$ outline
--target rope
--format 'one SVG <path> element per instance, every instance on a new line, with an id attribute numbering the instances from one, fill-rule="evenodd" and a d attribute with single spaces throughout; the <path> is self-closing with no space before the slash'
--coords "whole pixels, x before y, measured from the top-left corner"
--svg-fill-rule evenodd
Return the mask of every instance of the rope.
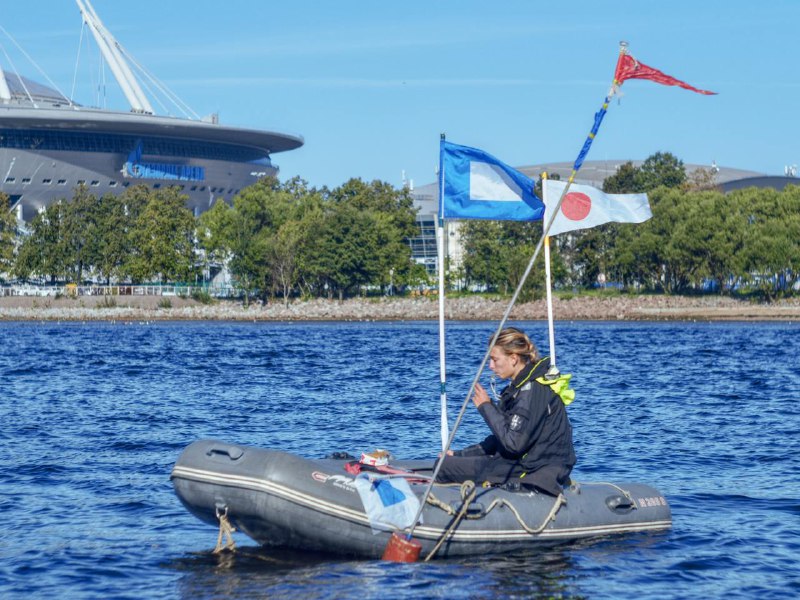
<path id="1" fill-rule="evenodd" d="M 230 550 L 231 552 L 235 552 L 235 543 L 232 534 L 235 530 L 227 518 L 228 508 L 227 506 L 222 510 L 218 507 L 216 510 L 216 515 L 220 524 L 219 532 L 216 546 L 212 554 L 218 554 L 226 550 Z M 223 535 L 227 539 L 223 545 Z"/>
<path id="2" fill-rule="evenodd" d="M 482 519 L 498 506 L 505 506 L 509 508 L 521 526 L 528 534 L 537 535 L 543 531 L 552 520 L 553 522 L 562 505 L 566 505 L 566 499 L 562 493 L 557 496 L 549 512 L 541 524 L 535 528 L 530 527 L 524 520 L 516 507 L 510 502 L 503 498 L 496 498 L 483 513 L 471 516 L 466 513 L 477 493 L 474 482 L 466 481 L 461 485 L 462 506 L 452 523 L 439 539 L 436 545 L 426 557 L 423 562 L 429 561 L 436 553 L 444 542 L 463 519 Z M 443 510 L 451 516 L 457 513 L 451 506 L 436 498 L 433 494 L 429 494 L 426 502 Z"/>
<path id="3" fill-rule="evenodd" d="M 449 528 L 442 535 L 435 546 L 423 561 L 426 562 L 430 560 L 436 553 L 444 542 L 451 534 L 465 516 L 469 508 L 477 493 L 475 483 L 470 480 L 463 482 L 460 489 L 462 500 L 462 504 L 461 509 L 458 514 L 453 520 Z"/>
<path id="4" fill-rule="evenodd" d="M 550 522 L 554 520 L 557 513 L 561 506 L 567 503 L 563 495 L 564 494 L 559 494 L 554 503 L 550 511 L 540 526 L 534 529 L 530 527 L 526 524 L 517 510 L 511 503 L 501 499 L 494 500 L 499 505 L 505 505 L 510 509 L 517 519 L 520 524 L 527 533 L 534 535 L 541 533 Z"/>
<path id="5" fill-rule="evenodd" d="M 575 485 L 606 485 L 611 487 L 617 490 L 629 500 L 634 508 L 639 508 L 630 493 L 617 485 L 613 483 L 609 482 L 585 482 L 587 483 L 579 484 L 575 483 Z"/>

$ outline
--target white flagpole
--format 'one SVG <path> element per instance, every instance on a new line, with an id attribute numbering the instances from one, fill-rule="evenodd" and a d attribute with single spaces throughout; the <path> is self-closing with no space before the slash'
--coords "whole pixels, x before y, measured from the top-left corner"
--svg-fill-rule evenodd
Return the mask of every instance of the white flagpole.
<path id="1" fill-rule="evenodd" d="M 559 371 L 556 365 L 556 356 L 554 328 L 552 298 L 550 248 L 550 236 L 546 236 L 544 240 L 544 253 L 546 280 L 546 292 L 548 323 L 550 355 L 550 367 L 547 373 L 550 376 L 557 376 Z M 547 175 L 546 172 L 542 174 L 542 190 L 543 198 L 546 207 L 548 202 L 546 190 Z"/>
<path id="2" fill-rule="evenodd" d="M 441 208 L 444 196 L 444 164 L 440 158 L 439 187 L 439 213 L 437 217 L 437 267 L 439 278 L 438 302 L 439 308 L 439 347 L 440 369 L 440 407 L 441 419 L 440 428 L 441 434 L 442 452 L 446 451 L 450 435 L 447 414 L 446 371 L 445 328 L 444 320 L 445 316 L 445 235 L 443 213 Z M 444 133 L 440 138 L 444 141 Z"/>

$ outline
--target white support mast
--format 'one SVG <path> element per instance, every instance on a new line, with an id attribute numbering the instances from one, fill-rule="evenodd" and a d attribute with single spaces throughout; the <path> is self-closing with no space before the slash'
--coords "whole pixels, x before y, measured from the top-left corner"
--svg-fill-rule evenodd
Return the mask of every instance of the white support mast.
<path id="1" fill-rule="evenodd" d="M 440 428 L 442 447 L 442 452 L 447 451 L 450 434 L 448 420 L 446 382 L 447 378 L 446 373 L 445 313 L 445 293 L 446 289 L 445 280 L 446 258 L 447 253 L 445 247 L 447 238 L 445 228 L 443 206 L 444 184 L 445 180 L 444 165 L 441 159 L 441 148 L 440 146 L 439 183 L 439 204 L 437 212 L 437 227 L 436 231 L 437 247 L 438 291 L 439 327 L 440 389 Z M 444 143 L 445 135 L 441 133 L 440 144 Z"/>
<path id="2" fill-rule="evenodd" d="M 556 363 L 556 354 L 554 328 L 551 275 L 550 250 L 550 237 L 546 235 L 543 239 L 545 269 L 546 277 L 546 297 L 548 324 L 550 359 L 550 366 L 546 376 L 549 378 L 556 378 L 560 373 Z M 547 172 L 542 173 L 542 193 L 544 202 L 547 207 L 548 200 L 546 192 L 547 184 Z"/>
<path id="3" fill-rule="evenodd" d="M 0 100 L 4 103 L 9 103 L 11 99 L 11 95 L 10 90 L 7 83 L 4 72 L 0 64 Z"/>
<path id="4" fill-rule="evenodd" d="M 119 44 L 113 36 L 105 27 L 88 0 L 76 0 L 77 4 L 85 22 L 89 27 L 104 57 L 134 112 L 153 114 L 154 110 L 151 105 L 119 49 Z"/>

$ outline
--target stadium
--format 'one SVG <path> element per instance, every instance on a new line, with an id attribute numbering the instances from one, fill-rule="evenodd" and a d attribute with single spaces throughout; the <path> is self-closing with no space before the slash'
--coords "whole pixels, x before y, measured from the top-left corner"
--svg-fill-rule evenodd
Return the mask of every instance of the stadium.
<path id="1" fill-rule="evenodd" d="M 7 72 L 0 63 L 0 192 L 9 195 L 11 208 L 22 221 L 30 221 L 40 210 L 59 199 L 71 197 L 76 186 L 86 185 L 93 194 L 117 193 L 134 184 L 143 184 L 153 189 L 175 185 L 188 197 L 187 205 L 196 215 L 207 209 L 219 198 L 230 202 L 236 193 L 265 175 L 276 175 L 278 170 L 271 160 L 272 154 L 300 148 L 304 142 L 301 136 L 269 131 L 231 127 L 219 124 L 216 118 L 195 119 L 156 115 L 148 98 L 128 64 L 124 50 L 100 21 L 88 0 L 76 0 L 87 28 L 91 31 L 104 58 L 130 105 L 130 112 L 119 112 L 81 106 L 52 88 L 33 81 L 18 73 Z"/>

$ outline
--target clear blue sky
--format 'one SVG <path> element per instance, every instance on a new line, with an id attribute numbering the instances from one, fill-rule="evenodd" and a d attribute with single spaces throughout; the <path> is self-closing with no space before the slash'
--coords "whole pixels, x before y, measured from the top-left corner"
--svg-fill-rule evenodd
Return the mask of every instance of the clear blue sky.
<path id="1" fill-rule="evenodd" d="M 490 2 L 473 0 L 338 1 L 202 0 L 94 0 L 94 6 L 107 27 L 133 55 L 200 115 L 219 112 L 221 123 L 301 134 L 307 143 L 298 151 L 273 155 L 283 178 L 299 175 L 314 186 L 337 186 L 351 177 L 384 180 L 400 186 L 402 170 L 417 185 L 434 182 L 440 131 L 456 143 L 479 147 L 516 166 L 575 159 L 610 84 L 621 39 L 629 41 L 631 53 L 642 62 L 719 95 L 708 97 L 643 81 L 627 81 L 621 103 L 613 102 L 588 159 L 643 159 L 657 151 L 669 151 L 688 163 L 711 164 L 782 175 L 785 164 L 800 164 L 800 70 L 798 64 L 800 0 L 656 1 L 639 0 L 551 2 L 520 0 Z M 69 0 L 37 0 L 35 12 L 30 3 L 3 1 L 0 24 L 10 32 L 65 94 L 71 91 L 81 27 L 77 6 Z M 75 99 L 85 105 L 98 102 L 91 85 L 98 61 L 83 47 Z M 127 108 L 109 75 L 107 102 L 111 108 Z M 12 54 L 19 71 L 40 82 L 43 78 L 20 57 Z"/>

